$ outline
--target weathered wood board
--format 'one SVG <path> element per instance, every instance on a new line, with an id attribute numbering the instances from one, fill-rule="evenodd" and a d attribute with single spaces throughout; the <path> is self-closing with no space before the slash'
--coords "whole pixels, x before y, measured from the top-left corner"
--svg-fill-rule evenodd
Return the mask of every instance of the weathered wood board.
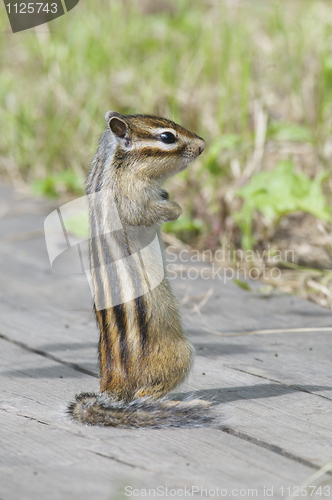
<path id="1" fill-rule="evenodd" d="M 144 498 L 145 489 L 160 489 L 149 497 L 171 496 L 177 498 L 195 493 L 194 497 L 286 498 L 332 457 L 332 377 L 331 368 L 332 346 L 332 314 L 315 305 L 287 295 L 275 294 L 263 298 L 259 293 L 244 291 L 228 280 L 198 278 L 193 280 L 183 275 L 171 281 L 180 301 L 184 324 L 197 350 L 195 366 L 188 380 L 176 393 L 180 398 L 189 394 L 212 401 L 217 420 L 215 427 L 187 429 L 130 430 L 90 427 L 71 422 L 66 415 L 66 408 L 76 392 L 98 390 L 97 340 L 98 334 L 91 311 L 92 299 L 85 275 L 58 275 L 51 271 L 43 235 L 43 219 L 54 207 L 46 202 L 25 197 L 18 198 L 10 189 L 1 186 L 0 251 L 0 379 L 1 387 L 0 420 L 0 500 L 37 499 L 117 499 L 131 497 Z M 332 498 L 327 483 L 319 496 L 319 491 L 310 498 Z M 272 330 L 284 329 L 283 333 L 245 334 L 251 330 Z M 312 330 L 292 332 L 295 328 Z"/>

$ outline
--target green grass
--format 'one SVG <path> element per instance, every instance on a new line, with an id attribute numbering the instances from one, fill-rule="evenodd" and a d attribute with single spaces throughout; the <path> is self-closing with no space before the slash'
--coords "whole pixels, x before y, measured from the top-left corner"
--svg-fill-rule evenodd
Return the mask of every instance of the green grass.
<path id="1" fill-rule="evenodd" d="M 37 29 L 12 35 L 4 11 L 0 21 L 0 103 L 0 170 L 15 183 L 28 183 L 35 192 L 56 195 L 68 191 L 80 194 L 100 134 L 105 126 L 104 115 L 109 108 L 125 113 L 151 113 L 171 118 L 206 138 L 207 148 L 199 161 L 169 183 L 170 192 L 184 207 L 186 216 L 167 229 L 184 238 L 195 245 L 215 248 L 223 241 L 241 245 L 241 231 L 233 215 L 243 204 L 237 193 L 255 173 L 273 169 L 280 160 L 293 160 L 297 174 L 312 178 L 325 172 L 323 190 L 328 204 L 331 200 L 332 120 L 332 7 L 331 1 L 299 0 L 234 2 L 194 0 L 136 1 L 120 0 L 100 1 L 84 0 L 68 14 Z M 251 213 L 252 231 L 257 242 L 263 241 L 265 232 L 254 229 L 259 213 Z"/>
<path id="2" fill-rule="evenodd" d="M 252 233 L 253 221 L 255 211 L 259 211 L 273 228 L 277 226 L 281 219 L 289 214 L 299 212 L 303 212 L 311 214 L 321 220 L 331 222 L 332 218 L 332 214 L 327 204 L 321 188 L 321 184 L 325 176 L 324 174 L 318 175 L 312 180 L 303 174 L 296 174 L 294 171 L 294 164 L 290 161 L 281 161 L 276 166 L 274 170 L 256 173 L 249 182 L 235 193 L 245 200 L 241 210 L 235 213 L 234 217 L 242 231 L 242 246 L 246 249 L 251 249 L 256 242 Z"/>

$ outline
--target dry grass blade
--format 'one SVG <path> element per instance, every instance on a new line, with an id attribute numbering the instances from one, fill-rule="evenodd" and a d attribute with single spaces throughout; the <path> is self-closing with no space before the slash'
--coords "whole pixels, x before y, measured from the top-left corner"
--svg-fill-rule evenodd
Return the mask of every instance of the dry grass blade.
<path id="1" fill-rule="evenodd" d="M 236 332 L 224 332 L 218 331 L 210 327 L 210 326 L 197 306 L 194 306 L 193 311 L 197 313 L 198 317 L 202 320 L 203 326 L 197 324 L 197 321 L 195 321 L 188 315 L 185 316 L 189 321 L 197 327 L 198 325 L 201 330 L 223 337 L 249 336 L 254 335 L 278 334 L 297 333 L 312 333 L 316 332 L 323 333 L 332 333 L 332 327 L 327 327 L 305 328 L 307 327 L 300 328 L 278 329 L 272 329 L 256 330 Z"/>
<path id="2" fill-rule="evenodd" d="M 307 283 L 307 285 L 321 292 L 326 296 L 331 299 L 332 299 L 332 292 L 325 286 L 312 280 L 308 280 Z"/>
<path id="3" fill-rule="evenodd" d="M 213 286 L 205 295 L 201 301 L 197 304 L 194 305 L 192 309 L 193 312 L 200 312 L 200 310 L 208 301 L 213 294 Z"/>
<path id="4" fill-rule="evenodd" d="M 332 470 L 332 460 L 331 460 L 313 474 L 299 487 L 300 491 L 302 491 L 301 488 L 308 488 L 312 487 L 313 489 L 313 483 L 314 483 L 324 475 Z M 285 500 L 292 500 L 300 495 L 294 493 L 294 494 L 290 496 Z M 311 497 L 315 490 L 311 491 L 311 493 L 309 489 L 307 496 L 307 497 Z"/>

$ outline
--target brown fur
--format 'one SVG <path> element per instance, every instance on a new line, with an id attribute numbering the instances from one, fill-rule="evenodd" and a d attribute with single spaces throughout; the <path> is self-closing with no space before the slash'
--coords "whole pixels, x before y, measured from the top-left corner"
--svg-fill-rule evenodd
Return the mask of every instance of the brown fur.
<path id="1" fill-rule="evenodd" d="M 103 395 L 81 395 L 70 407 L 71 414 L 76 418 L 87 423 L 110 425 L 151 425 L 150 421 L 156 411 L 160 422 L 160 413 L 166 408 L 165 403 L 150 402 L 163 397 L 184 380 L 192 364 L 194 351 L 182 328 L 176 301 L 166 276 L 158 286 L 139 297 L 102 310 L 95 310 L 100 333 L 99 351 L 100 365 L 100 390 Z M 162 189 L 163 182 L 170 176 L 182 170 L 204 150 L 204 140 L 171 121 L 163 118 L 145 115 L 124 116 L 114 112 L 107 112 L 106 117 L 108 127 L 102 137 L 87 180 L 87 194 L 111 191 L 124 229 L 123 243 L 114 243 L 117 237 L 108 235 L 90 239 L 91 268 L 95 289 L 96 304 L 102 293 L 112 295 L 118 287 L 122 294 L 121 275 L 111 279 L 105 271 L 101 276 L 101 286 L 97 276 L 97 269 L 101 263 L 119 259 L 122 251 L 130 255 L 135 251 L 135 238 L 127 239 L 131 227 L 159 228 L 161 223 L 177 219 L 182 211 L 177 203 L 168 200 L 168 193 Z M 103 233 L 109 231 L 107 224 L 107 203 L 100 204 L 96 203 L 90 205 L 90 228 L 100 227 Z M 173 411 L 184 423 L 187 418 L 186 403 L 181 403 Z M 161 134 L 171 132 L 176 138 L 175 143 L 165 144 Z M 142 418 L 142 405 L 149 416 Z M 135 411 L 139 408 L 137 419 L 135 424 Z M 173 410 L 168 408 L 168 416 Z"/>

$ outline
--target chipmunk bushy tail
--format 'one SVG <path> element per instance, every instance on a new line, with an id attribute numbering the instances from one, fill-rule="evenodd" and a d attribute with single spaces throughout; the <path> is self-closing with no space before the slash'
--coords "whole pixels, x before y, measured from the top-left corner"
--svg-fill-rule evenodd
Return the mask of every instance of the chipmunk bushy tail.
<path id="1" fill-rule="evenodd" d="M 151 398 L 140 398 L 130 402 L 120 401 L 116 401 L 106 394 L 82 393 L 76 396 L 76 400 L 69 405 L 68 412 L 72 418 L 88 425 L 97 425 L 114 427 L 129 428 L 147 427 L 151 428 L 180 427 L 199 427 L 210 424 L 213 419 L 212 413 L 206 410 L 207 403 L 199 400 L 184 401 L 160 400 L 154 400 Z"/>

